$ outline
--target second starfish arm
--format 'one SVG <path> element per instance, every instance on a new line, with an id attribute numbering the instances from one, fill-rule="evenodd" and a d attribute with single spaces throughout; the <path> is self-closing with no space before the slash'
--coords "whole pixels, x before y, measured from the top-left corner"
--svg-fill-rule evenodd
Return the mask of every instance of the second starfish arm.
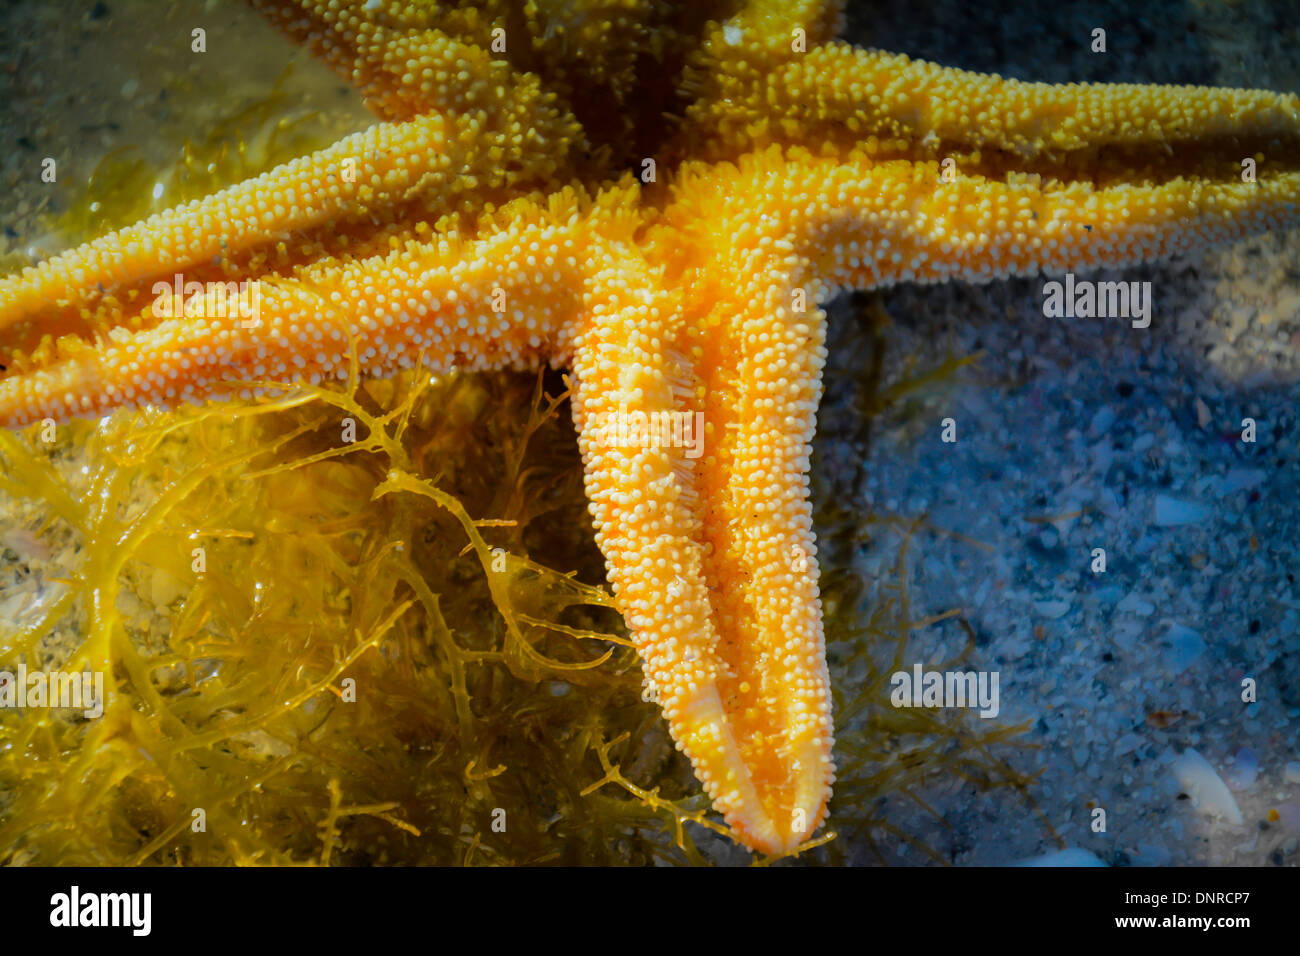
<path id="1" fill-rule="evenodd" d="M 461 115 L 477 112 L 502 119 L 506 125 L 546 141 L 581 139 L 581 129 L 552 93 L 543 90 L 537 76 L 513 70 L 507 58 L 492 53 L 493 29 L 506 20 L 471 7 L 458 9 L 398 0 L 248 0 L 257 11 L 291 39 L 302 44 L 360 91 L 369 109 L 384 120 L 404 120 L 435 110 Z"/>
<path id="2" fill-rule="evenodd" d="M 773 146 L 732 164 L 686 165 L 663 223 L 698 237 L 701 223 L 731 218 L 770 216 L 809 261 L 808 279 L 824 281 L 831 288 L 863 289 L 905 281 L 989 281 L 997 278 L 1149 262 L 1263 232 L 1300 226 L 1300 171 L 1285 171 L 1248 184 L 1231 177 L 1215 179 L 1176 177 L 1164 182 L 1096 186 L 1089 182 L 1045 182 L 1040 176 L 1009 174 L 1004 180 L 957 173 L 950 183 L 943 180 L 943 168 L 937 162 L 878 161 L 861 149 L 842 156 L 816 156 L 804 149 Z"/>
<path id="3" fill-rule="evenodd" d="M 686 753 L 713 804 L 745 844 L 774 855 L 795 848 L 822 824 L 832 782 L 830 698 L 816 580 L 816 564 L 804 475 L 824 351 L 803 351 L 817 325 L 790 314 L 784 329 L 775 303 L 787 293 L 781 267 L 731 287 L 765 292 L 749 302 L 721 305 L 710 321 L 698 322 L 698 303 L 674 281 L 631 250 L 622 265 L 595 280 L 602 304 L 574 340 L 574 411 L 598 543 L 606 557 L 610 580 L 643 662 L 646 679 L 662 708 L 677 746 Z"/>
<path id="4" fill-rule="evenodd" d="M 203 199 L 186 203 L 89 242 L 0 280 L 0 329 L 33 317 L 54 325 L 52 312 L 63 309 L 65 322 L 93 304 L 109 289 L 124 293 L 135 285 L 218 260 L 239 260 L 254 249 L 281 241 L 340 253 L 350 244 L 364 246 L 375 222 L 412 201 L 421 203 L 421 216 L 431 220 L 454 208 L 478 209 L 484 194 L 507 187 L 549 183 L 558 162 L 543 150 L 516 155 L 505 137 L 494 133 L 477 121 L 434 113 L 404 123 L 382 123 Z M 241 278 L 254 270 L 240 267 Z"/>
<path id="5" fill-rule="evenodd" d="M 164 406 L 251 393 L 250 380 L 314 381 L 346 375 L 354 347 L 363 373 L 381 374 L 421 363 L 436 373 L 452 369 L 529 368 L 568 357 L 574 317 L 581 311 L 591 273 L 602 268 L 608 243 L 627 240 L 635 227 L 635 185 L 613 187 L 593 199 L 569 189 L 549 196 L 545 205 L 528 199 L 515 200 L 478 224 L 472 237 L 445 231 L 429 242 L 411 242 L 389 254 L 345 262 L 329 261 L 251 283 L 258 297 L 247 316 L 237 312 L 233 297 L 196 301 L 185 317 L 161 317 L 159 306 L 181 312 L 166 292 L 139 316 L 140 332 L 116 326 L 94 344 L 69 335 L 0 372 L 0 427 L 17 427 L 36 420 L 100 415 L 120 406 L 149 403 Z"/>
<path id="6" fill-rule="evenodd" d="M 1223 153 L 1240 169 L 1240 161 L 1263 149 L 1276 162 L 1289 162 L 1300 147 L 1300 96 L 1269 91 L 1206 87 L 1092 83 L 1060 85 L 1023 81 L 963 70 L 837 42 L 808 47 L 807 53 L 773 52 L 762 34 L 711 44 L 704 69 L 710 79 L 688 111 L 679 147 L 699 159 L 732 158 L 774 142 L 796 143 L 815 149 L 824 143 L 843 148 L 873 140 L 880 154 L 935 159 L 983 150 L 988 158 L 1003 151 L 1020 162 L 1055 161 L 1075 179 L 1092 174 L 1100 148 L 1148 154 L 1136 157 L 1168 170 L 1197 156 Z"/>

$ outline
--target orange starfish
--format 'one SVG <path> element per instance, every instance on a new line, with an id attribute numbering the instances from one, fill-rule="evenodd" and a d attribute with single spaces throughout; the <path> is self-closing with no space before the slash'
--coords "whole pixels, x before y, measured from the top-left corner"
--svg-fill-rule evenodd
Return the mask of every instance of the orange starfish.
<path id="1" fill-rule="evenodd" d="M 773 854 L 797 848 L 824 820 L 833 779 L 831 711 L 806 475 L 825 354 L 822 303 L 841 289 L 956 278 L 972 281 L 1150 260 L 1300 221 L 1300 99 L 1266 92 L 1092 84 L 1057 87 L 972 74 L 834 42 L 839 5 L 811 0 L 754 0 L 676 12 L 652 3 L 426 5 L 372 0 L 254 0 L 272 21 L 358 85 L 380 124 L 250 181 L 77 248 L 0 283 L 0 426 L 256 392 L 231 380 L 317 381 L 346 374 L 351 348 L 370 375 L 421 364 L 431 369 L 569 366 L 592 515 L 611 581 L 673 735 L 716 806 L 747 846 Z M 208 284 L 256 279 L 256 314 L 230 314 Z M 207 295 L 172 297 L 169 281 L 178 271 Z M 668 95 L 656 75 L 680 74 Z M 616 172 L 632 161 L 644 180 Z"/>

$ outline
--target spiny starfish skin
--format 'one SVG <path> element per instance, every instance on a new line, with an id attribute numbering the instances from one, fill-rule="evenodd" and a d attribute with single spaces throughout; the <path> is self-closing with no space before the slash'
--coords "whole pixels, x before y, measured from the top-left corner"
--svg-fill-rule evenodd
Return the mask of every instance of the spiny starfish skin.
<path id="1" fill-rule="evenodd" d="M 347 375 L 351 348 L 368 375 L 423 364 L 431 369 L 568 366 L 591 511 L 612 584 L 674 738 L 720 812 L 747 846 L 773 854 L 795 849 L 823 823 L 833 781 L 831 713 L 807 475 L 825 354 L 822 303 L 842 289 L 1127 265 L 1298 223 L 1300 101 L 1270 92 L 1086 84 L 1057 87 L 973 74 L 834 42 L 838 6 L 810 0 L 756 0 L 708 23 L 654 5 L 608 0 L 607 46 L 592 51 L 591 21 L 567 4 L 489 2 L 481 6 L 255 0 L 262 13 L 356 84 L 383 123 L 291 165 L 95 241 L 0 283 L 0 426 L 256 392 L 231 380 L 315 381 Z M 149 283 L 183 269 L 187 279 L 259 278 L 262 288 L 260 324 L 244 329 L 237 318 L 158 319 L 147 306 Z M 646 50 L 681 61 L 679 119 L 659 146 L 660 182 L 646 187 L 617 172 L 630 128 L 656 129 L 664 95 L 644 95 L 646 113 L 636 113 Z M 680 447 L 616 447 L 602 440 L 611 415 L 703 412 L 704 455 L 691 460 Z M 487 53 L 495 28 L 523 24 L 529 38 L 503 58 Z M 1242 182 L 1241 159 L 1258 161 L 1259 183 Z M 355 184 L 341 176 L 347 159 L 360 171 Z M 791 45 L 794 29 L 804 30 L 805 53 Z M 554 40 L 582 35 L 588 50 Z"/>

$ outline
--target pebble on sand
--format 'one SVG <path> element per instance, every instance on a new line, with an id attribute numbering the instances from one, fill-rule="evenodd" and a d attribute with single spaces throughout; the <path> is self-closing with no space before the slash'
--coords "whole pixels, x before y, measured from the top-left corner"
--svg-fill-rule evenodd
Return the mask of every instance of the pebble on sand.
<path id="1" fill-rule="evenodd" d="M 1156 524 L 1160 526 L 1176 526 L 1201 523 L 1211 516 L 1212 510 L 1204 505 L 1171 497 L 1158 493 L 1155 504 L 1155 514 Z"/>
<path id="2" fill-rule="evenodd" d="M 1233 468 L 1224 477 L 1219 486 L 1219 495 L 1226 496 L 1240 491 L 1253 489 L 1264 482 L 1267 477 L 1267 473 L 1259 469 Z"/>
<path id="3" fill-rule="evenodd" d="M 1255 783 L 1258 773 L 1258 760 L 1253 751 L 1243 746 L 1238 751 L 1234 758 L 1234 762 L 1225 775 L 1227 785 L 1233 790 L 1242 791 L 1250 789 Z"/>
<path id="4" fill-rule="evenodd" d="M 1168 648 L 1165 657 L 1165 666 L 1174 675 L 1180 675 L 1199 659 L 1206 650 L 1206 643 L 1197 632 L 1175 622 L 1169 627 L 1165 638 Z"/>

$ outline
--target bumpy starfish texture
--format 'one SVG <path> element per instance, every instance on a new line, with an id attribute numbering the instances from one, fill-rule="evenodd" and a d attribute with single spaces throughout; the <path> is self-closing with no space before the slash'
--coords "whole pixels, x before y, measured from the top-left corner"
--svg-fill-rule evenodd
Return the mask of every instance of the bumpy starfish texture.
<path id="1" fill-rule="evenodd" d="M 672 5 L 617 0 L 425 4 L 348 0 L 253 3 L 358 87 L 382 122 L 325 150 L 90 243 L 0 282 L 0 426 L 104 413 L 117 407 L 253 395 L 231 380 L 314 381 L 347 375 L 351 349 L 371 375 L 422 364 L 432 369 L 568 366 L 591 511 L 611 582 L 671 731 L 717 808 L 746 845 L 773 854 L 795 849 L 823 823 L 833 781 L 831 713 L 807 475 L 824 362 L 824 302 L 839 290 L 958 278 L 970 281 L 1147 261 L 1300 221 L 1300 100 L 1268 92 L 1089 84 L 1057 87 L 973 74 L 836 43 L 838 5 L 808 0 Z M 259 319 L 154 315 L 149 284 L 183 270 L 186 280 L 258 279 L 262 292 Z M 655 442 L 610 442 L 611 421 L 668 413 L 703 413 L 703 454 Z M 657 181 L 635 182 L 618 164 L 657 161 Z M 1257 167 L 1256 181 L 1243 181 L 1243 159 Z"/>

